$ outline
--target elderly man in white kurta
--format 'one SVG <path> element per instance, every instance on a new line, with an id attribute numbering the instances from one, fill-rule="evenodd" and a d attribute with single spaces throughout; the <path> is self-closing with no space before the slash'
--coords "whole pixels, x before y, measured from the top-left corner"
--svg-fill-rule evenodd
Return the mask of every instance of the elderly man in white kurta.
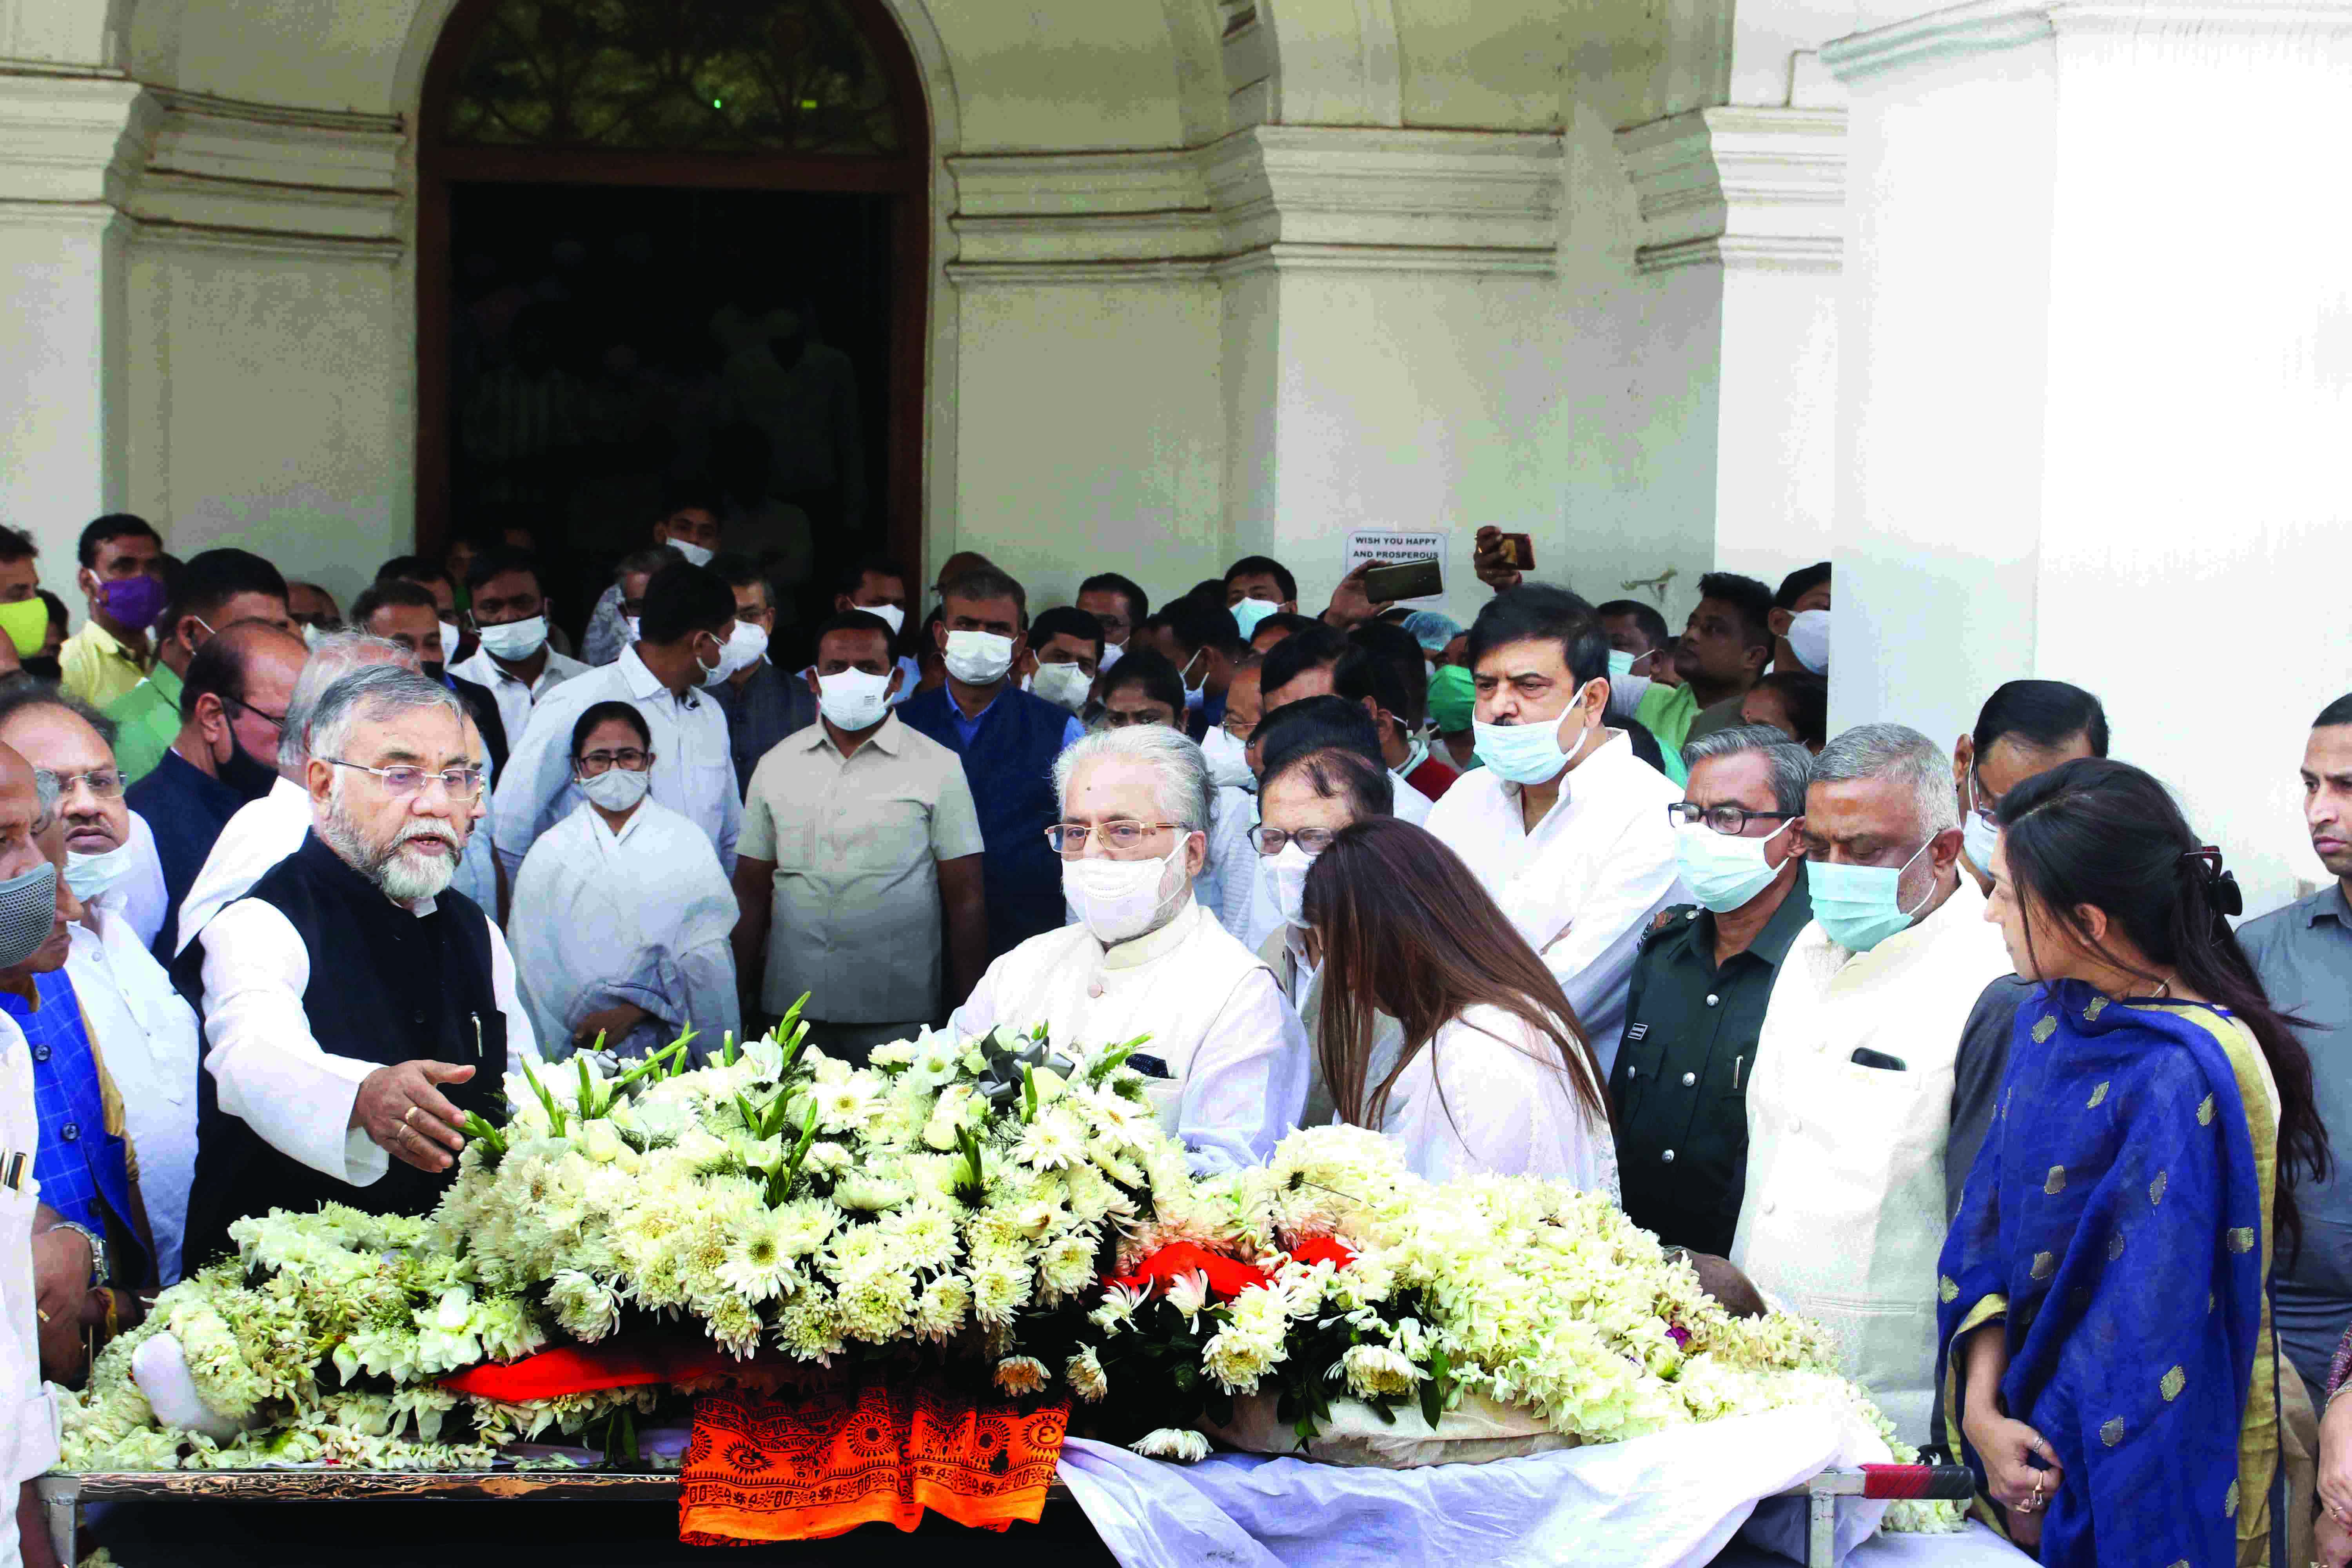
<path id="1" fill-rule="evenodd" d="M 1429 813 L 1426 829 L 1459 855 L 1559 982 L 1607 1077 L 1622 1032 L 1628 992 L 1642 933 L 1679 889 L 1675 833 L 1668 811 L 1682 791 L 1634 754 L 1625 731 L 1606 726 L 1609 644 L 1596 614 L 1575 595 L 1538 584 L 1500 595 L 1482 610 L 1470 634 L 1478 752 L 1487 766 L 1463 775 Z"/>
<path id="2" fill-rule="evenodd" d="M 1064 891 L 1079 921 L 1028 940 L 994 962 L 952 1021 L 959 1033 L 979 1034 L 1001 1024 L 1023 1029 L 1045 1023 L 1054 1042 L 1099 1046 L 1150 1036 L 1129 1064 L 1143 1069 L 1160 1125 L 1190 1148 L 1196 1172 L 1258 1163 L 1296 1123 L 1306 1094 L 1309 1061 L 1304 1031 L 1268 968 L 1194 901 L 1192 886 L 1205 859 L 1212 793 L 1200 749 L 1172 729 L 1147 724 L 1090 735 L 1064 752 L 1055 768 L 1061 819 L 1050 832 L 1062 857 Z"/>
<path id="3" fill-rule="evenodd" d="M 1865 1385 L 1904 1438 L 1927 1441 L 1936 1349 L 1937 1257 L 1948 1224 L 1947 1167 L 1972 1163 L 2004 1060 L 2006 1035 L 1966 1028 L 1986 986 L 2012 969 L 1998 928 L 1985 921 L 1985 898 L 1956 868 L 1962 837 L 1947 760 L 1928 738 L 1899 725 L 1864 725 L 1837 737 L 1814 762 L 1803 825 L 1814 919 L 1791 943 L 1769 1002 L 1747 1094 L 1749 1147 L 1744 1202 L 1729 1258 L 1769 1298 L 1834 1330 L 1843 1344 L 1844 1373 Z"/>

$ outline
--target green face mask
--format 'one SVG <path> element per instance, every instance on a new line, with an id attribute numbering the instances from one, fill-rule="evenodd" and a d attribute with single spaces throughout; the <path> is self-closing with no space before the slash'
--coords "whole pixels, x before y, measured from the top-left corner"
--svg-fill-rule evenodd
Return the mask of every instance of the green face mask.
<path id="1" fill-rule="evenodd" d="M 0 605 L 0 631 L 5 631 L 13 642 L 20 657 L 30 657 L 37 654 L 46 641 L 49 622 L 48 608 L 41 599 L 36 597 L 21 601 Z"/>

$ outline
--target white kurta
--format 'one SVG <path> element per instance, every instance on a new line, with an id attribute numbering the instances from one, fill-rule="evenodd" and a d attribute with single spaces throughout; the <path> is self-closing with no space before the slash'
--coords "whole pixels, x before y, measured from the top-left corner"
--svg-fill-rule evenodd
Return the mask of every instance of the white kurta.
<path id="1" fill-rule="evenodd" d="M 75 922 L 67 968 L 91 1035 L 121 1096 L 129 1137 L 137 1155 L 141 1190 L 156 1248 L 163 1284 L 169 1286 L 181 1278 L 183 1240 L 197 1144 L 199 1031 L 195 1016 L 130 921 L 99 902 L 90 906 L 89 918 L 99 929 Z"/>
<path id="2" fill-rule="evenodd" d="M 649 799 L 640 804 L 617 834 L 585 803 L 536 840 L 516 880 L 508 934 L 516 954 L 520 991 L 543 1050 L 555 1058 L 570 1054 L 572 1031 L 586 1016 L 626 1002 L 656 1018 L 605 1048 L 633 1058 L 667 1045 L 688 1027 L 699 1033 L 696 1049 L 718 1049 L 723 1033 L 740 1030 L 737 974 L 730 942 L 739 906 L 707 836 L 688 819 Z"/>
<path id="3" fill-rule="evenodd" d="M 1622 1033 L 1628 988 L 1642 935 L 1654 913 L 1681 895 L 1675 832 L 1665 808 L 1682 798 L 1682 790 L 1634 755 L 1623 731 L 1614 731 L 1565 778 L 1558 801 L 1530 834 L 1524 826 L 1520 789 L 1484 768 L 1464 774 L 1432 810 L 1427 829 L 1460 856 L 1559 980 L 1607 1076 Z"/>
<path id="4" fill-rule="evenodd" d="M 1167 1074 L 1148 1086 L 1161 1127 L 1192 1150 L 1195 1170 L 1209 1171 L 1261 1163 L 1283 1135 L 1296 1128 L 1307 1084 L 1307 1048 L 1300 1024 L 1265 966 L 1189 899 L 1173 920 L 1154 932 L 1108 950 L 1081 924 L 1032 938 L 994 962 L 952 1020 L 959 1033 L 976 1036 L 1002 1024 L 1022 1030 L 1044 1022 L 1052 1040 L 1098 1047 L 1150 1035 L 1138 1055 L 1153 1058 Z"/>
<path id="5" fill-rule="evenodd" d="M 1984 921 L 1986 901 L 1970 879 L 1959 877 L 1958 889 L 1927 919 L 1860 954 L 1832 944 L 1816 921 L 1799 933 L 1780 968 L 1759 1036 L 1746 1101 L 1750 1140 L 1744 1200 L 1730 1258 L 1763 1292 L 1837 1331 L 1847 1375 L 1864 1384 L 1906 1439 L 1926 1441 L 1936 1349 L 1937 1259 L 1948 1227 L 1945 1159 L 1962 1030 L 1985 986 L 2012 968 L 1998 928 Z M 1864 1047 L 1905 1063 L 1901 1071 L 1853 1064 L 1853 1052 Z"/>
<path id="6" fill-rule="evenodd" d="M 1416 826 L 1426 826 L 1435 804 L 1407 780 L 1403 773 L 1391 770 L 1389 774 L 1392 788 L 1391 816 Z"/>
<path id="7" fill-rule="evenodd" d="M 1476 1175 L 1526 1175 L 1562 1180 L 1580 1190 L 1619 1198 L 1618 1169 L 1612 1134 L 1604 1115 L 1585 1106 L 1571 1091 L 1570 1071 L 1584 1079 L 1600 1099 L 1605 1092 L 1580 1063 L 1562 1068 L 1556 1046 L 1515 1016 L 1492 1007 L 1479 1005 L 1440 1027 L 1433 1041 L 1408 1060 L 1382 1111 L 1381 1132 L 1402 1146 L 1409 1167 L 1430 1182 L 1444 1182 Z"/>
<path id="8" fill-rule="evenodd" d="M 161 930 L 169 909 L 169 895 L 152 827 L 136 811 L 129 811 L 126 844 L 131 850 L 137 863 L 108 890 L 85 902 L 87 906 L 108 909 L 128 921 L 144 943 L 152 944 Z"/>
<path id="9" fill-rule="evenodd" d="M 32 1068 L 26 1044 L 15 1020 L 0 1013 L 0 1564 L 18 1562 L 17 1502 L 22 1483 L 46 1471 L 58 1458 L 57 1414 L 39 1373 L 36 1291 L 30 1247 L 39 1188 L 32 1172 L 39 1137 Z"/>

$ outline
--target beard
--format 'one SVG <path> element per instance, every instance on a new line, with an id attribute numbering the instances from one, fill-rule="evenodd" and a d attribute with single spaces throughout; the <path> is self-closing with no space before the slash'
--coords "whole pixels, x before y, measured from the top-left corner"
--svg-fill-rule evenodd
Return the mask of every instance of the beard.
<path id="1" fill-rule="evenodd" d="M 465 835 L 450 824 L 428 818 L 408 818 L 387 844 L 375 845 L 344 804 L 339 775 L 317 830 L 331 850 L 395 902 L 405 904 L 439 896 L 452 882 L 465 844 Z M 418 840 L 436 840 L 449 847 L 446 854 L 424 854 L 408 847 Z"/>

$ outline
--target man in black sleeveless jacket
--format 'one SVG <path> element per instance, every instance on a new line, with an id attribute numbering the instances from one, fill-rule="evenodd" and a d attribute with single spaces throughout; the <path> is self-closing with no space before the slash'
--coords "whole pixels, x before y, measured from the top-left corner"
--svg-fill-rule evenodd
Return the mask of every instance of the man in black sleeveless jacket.
<path id="1" fill-rule="evenodd" d="M 375 1213 L 425 1214 L 437 1200 L 464 1142 L 459 1127 L 468 1111 L 502 1121 L 508 1062 L 537 1058 L 528 1016 L 518 1000 L 511 958 L 495 924 L 448 883 L 483 805 L 481 738 L 459 701 L 439 684 L 401 666 L 365 666 L 328 688 L 312 716 L 307 780 L 314 826 L 299 850 L 259 878 L 246 898 L 222 910 L 182 955 L 174 974 L 203 1012 L 207 1049 L 200 1086 L 199 1148 L 185 1248 L 190 1268 L 230 1249 L 229 1225 L 276 1207 L 301 1213 L 331 1200 Z"/>

